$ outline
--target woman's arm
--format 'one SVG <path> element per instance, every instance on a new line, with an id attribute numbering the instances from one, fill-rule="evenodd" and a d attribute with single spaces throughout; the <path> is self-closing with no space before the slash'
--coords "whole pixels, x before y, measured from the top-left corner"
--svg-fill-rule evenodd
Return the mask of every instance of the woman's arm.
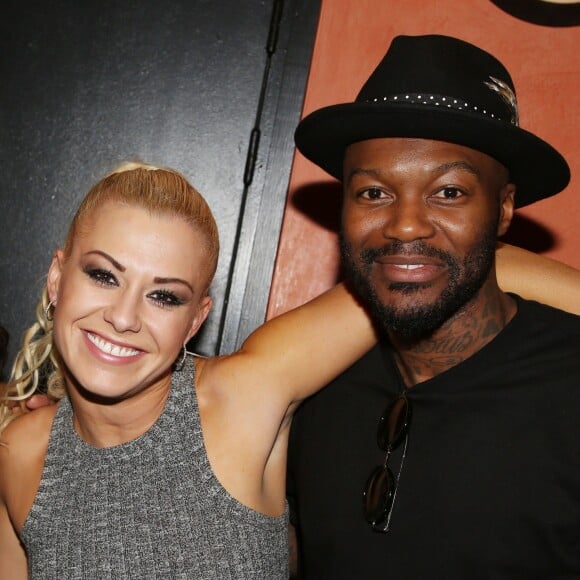
<path id="1" fill-rule="evenodd" d="M 50 429 L 58 406 L 54 405 L 19 417 L 9 424 L 2 436 L 0 447 L 0 579 L 27 579 L 27 563 L 26 552 L 20 541 L 19 535 L 33 504 L 40 483 L 45 456 L 49 441 Z"/>
<path id="2" fill-rule="evenodd" d="M 575 314 L 580 314 L 580 271 L 560 262 L 508 244 L 498 243 L 496 255 L 497 274 L 500 287 L 505 291 L 513 292 L 527 299 L 538 301 Z"/>
<path id="3" fill-rule="evenodd" d="M 7 478 L 11 471 L 8 465 L 8 457 L 9 451 L 6 446 L 0 446 L 0 578 L 13 580 L 26 580 L 27 576 L 27 563 L 25 550 L 22 546 L 9 516 L 6 504 L 5 497 L 7 486 Z"/>
<path id="4" fill-rule="evenodd" d="M 4 503 L 0 499 L 0 578 L 14 580 L 27 580 L 27 568 L 26 555 L 13 528 L 7 513 Z"/>
<path id="5" fill-rule="evenodd" d="M 232 394 L 231 386 L 233 382 L 238 393 L 246 387 L 255 393 L 263 388 L 270 398 L 278 398 L 283 405 L 302 400 L 322 387 L 361 357 L 377 340 L 370 318 L 359 302 L 344 285 L 341 284 L 302 306 L 269 321 L 252 333 L 238 352 L 230 356 L 209 360 L 203 373 L 205 379 L 218 388 L 227 387 Z"/>

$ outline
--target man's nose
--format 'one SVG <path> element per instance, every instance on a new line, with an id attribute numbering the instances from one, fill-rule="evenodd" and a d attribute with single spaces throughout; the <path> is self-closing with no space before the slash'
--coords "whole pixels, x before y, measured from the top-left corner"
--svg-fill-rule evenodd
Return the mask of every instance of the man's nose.
<path id="1" fill-rule="evenodd" d="M 429 238 L 434 235 L 435 230 L 428 208 L 422 200 L 418 199 L 406 199 L 402 197 L 386 208 L 388 215 L 384 223 L 383 234 L 385 238 L 393 239 L 397 239 L 403 242 L 410 242 L 419 239 Z"/>

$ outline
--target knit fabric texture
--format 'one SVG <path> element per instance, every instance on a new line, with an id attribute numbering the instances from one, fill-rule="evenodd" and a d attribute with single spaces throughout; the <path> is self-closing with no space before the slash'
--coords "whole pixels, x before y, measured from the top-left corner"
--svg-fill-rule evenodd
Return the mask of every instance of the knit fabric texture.
<path id="1" fill-rule="evenodd" d="M 67 398 L 63 399 L 55 416 L 39 489 L 20 536 L 28 552 L 30 578 L 46 580 L 83 579 L 237 579 L 288 579 L 287 511 L 280 517 L 269 517 L 246 507 L 229 495 L 213 474 L 204 445 L 194 384 L 194 363 L 190 356 L 182 371 L 173 373 L 171 391 L 163 412 L 155 424 L 139 439 L 111 448 L 94 448 L 80 439 L 73 429 L 71 404 Z"/>

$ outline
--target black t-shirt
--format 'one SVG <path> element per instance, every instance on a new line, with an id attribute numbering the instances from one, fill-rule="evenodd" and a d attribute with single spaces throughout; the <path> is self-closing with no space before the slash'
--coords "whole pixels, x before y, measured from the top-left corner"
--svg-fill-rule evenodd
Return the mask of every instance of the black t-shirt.
<path id="1" fill-rule="evenodd" d="M 469 359 L 408 391 L 413 408 L 407 451 L 391 519 L 391 530 L 385 534 L 373 532 L 363 516 L 362 491 L 371 469 L 385 460 L 376 440 L 377 424 L 387 402 L 401 391 L 401 384 L 386 345 L 377 346 L 334 382 L 302 405 L 295 417 L 290 438 L 288 486 L 294 521 L 299 531 L 302 578 L 321 580 L 390 578 L 398 580 L 453 579 L 580 578 L 580 317 L 519 299 L 517 315 L 494 340 Z M 394 454 L 392 466 L 396 473 L 401 449 Z"/>

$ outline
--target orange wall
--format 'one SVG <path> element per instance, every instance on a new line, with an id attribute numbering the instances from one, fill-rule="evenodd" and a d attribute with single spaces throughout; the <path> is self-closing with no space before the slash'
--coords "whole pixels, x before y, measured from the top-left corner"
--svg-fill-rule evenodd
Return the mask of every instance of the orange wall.
<path id="1" fill-rule="evenodd" d="M 467 40 L 491 52 L 506 65 L 515 83 L 519 104 L 521 125 L 551 143 L 567 158 L 572 170 L 572 182 L 563 193 L 518 211 L 519 217 L 512 229 L 517 233 L 510 241 L 580 268 L 580 246 L 576 232 L 580 202 L 578 192 L 580 181 L 579 140 L 580 85 L 578 53 L 580 36 L 578 27 L 553 28 L 528 23 L 509 15 L 487 0 L 323 0 L 321 14 L 304 106 L 304 115 L 323 106 L 353 100 L 361 86 L 384 54 L 393 37 L 399 34 L 446 34 Z M 336 181 L 298 154 L 295 158 L 270 300 L 269 317 L 302 303 L 331 286 L 337 278 L 338 256 L 335 228 L 338 218 L 340 190 Z"/>

